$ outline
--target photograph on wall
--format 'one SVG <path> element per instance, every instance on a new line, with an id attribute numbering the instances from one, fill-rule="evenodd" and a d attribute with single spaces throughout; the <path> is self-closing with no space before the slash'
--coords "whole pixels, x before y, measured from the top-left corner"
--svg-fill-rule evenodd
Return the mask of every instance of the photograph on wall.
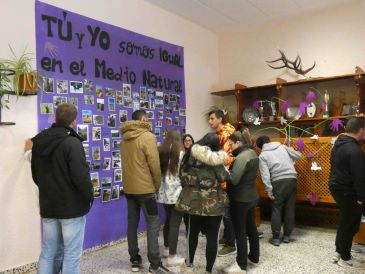
<path id="1" fill-rule="evenodd" d="M 102 187 L 110 187 L 112 184 L 112 178 L 110 177 L 104 177 L 101 179 Z"/>
<path id="2" fill-rule="evenodd" d="M 105 202 L 110 202 L 111 196 L 111 189 L 109 188 L 105 189 L 102 189 L 102 200 L 103 204 Z"/>
<path id="3" fill-rule="evenodd" d="M 111 111 L 115 111 L 115 104 L 116 106 L 115 102 L 115 98 L 113 97 L 108 97 L 108 110 Z"/>
<path id="4" fill-rule="evenodd" d="M 140 89 L 140 100 L 144 101 L 147 100 L 148 100 L 147 93 L 147 88 L 145 86 L 141 86 Z"/>
<path id="5" fill-rule="evenodd" d="M 95 188 L 94 187 L 93 192 L 94 198 L 100 198 L 101 196 L 101 188 L 99 187 Z"/>
<path id="6" fill-rule="evenodd" d="M 111 200 L 115 200 L 119 199 L 119 187 L 118 185 L 114 185 L 112 189 L 112 191 Z"/>
<path id="7" fill-rule="evenodd" d="M 99 177 L 99 173 L 97 172 L 90 172 L 90 174 L 91 182 L 94 188 L 96 188 L 100 187 Z"/>
<path id="8" fill-rule="evenodd" d="M 90 110 L 82 110 L 82 123 L 85 124 L 91 124 L 92 122 L 92 111 Z"/>
<path id="9" fill-rule="evenodd" d="M 51 103 L 40 103 L 40 113 L 43 114 L 53 114 L 54 112 L 53 108 L 53 104 Z"/>
<path id="10" fill-rule="evenodd" d="M 84 95 L 84 104 L 89 105 L 94 105 L 94 96 L 92 95 Z"/>
<path id="11" fill-rule="evenodd" d="M 70 81 L 70 93 L 77 93 L 82 94 L 83 92 L 83 83 L 78 81 Z"/>
<path id="12" fill-rule="evenodd" d="M 103 149 L 106 153 L 106 151 L 110 151 L 110 138 L 103 138 Z"/>
<path id="13" fill-rule="evenodd" d="M 116 114 L 108 114 L 107 117 L 107 126 L 110 127 L 115 128 L 116 126 Z"/>
<path id="14" fill-rule="evenodd" d="M 93 121 L 94 125 L 99 126 L 104 125 L 104 116 L 102 115 L 93 115 Z"/>
<path id="15" fill-rule="evenodd" d="M 106 96 L 109 97 L 114 97 L 114 99 L 116 95 L 116 91 L 112 88 L 109 87 L 105 89 L 106 93 Z"/>
<path id="16" fill-rule="evenodd" d="M 122 169 L 114 169 L 114 182 L 122 182 Z"/>
<path id="17" fill-rule="evenodd" d="M 111 158 L 109 157 L 105 157 L 103 160 L 103 168 L 101 169 L 106 170 L 110 170 L 111 162 Z"/>
<path id="18" fill-rule="evenodd" d="M 84 143 L 82 144 L 83 146 L 85 154 L 85 156 L 87 159 L 90 155 L 89 154 L 89 143 Z"/>
<path id="19" fill-rule="evenodd" d="M 102 98 L 97 98 L 97 110 L 103 112 L 104 110 L 104 99 Z"/>
<path id="20" fill-rule="evenodd" d="M 124 84 L 123 82 L 123 96 L 126 97 L 131 97 L 131 85 L 129 84 Z"/>
<path id="21" fill-rule="evenodd" d="M 101 140 L 102 133 L 101 132 L 101 127 L 93 127 L 92 130 L 92 141 L 97 141 Z"/>
<path id="22" fill-rule="evenodd" d="M 93 146 L 92 149 L 92 159 L 95 160 L 100 160 L 100 154 L 101 156 L 100 147 L 98 146 Z"/>
<path id="23" fill-rule="evenodd" d="M 80 134 L 81 138 L 83 138 L 84 141 L 88 141 L 89 139 L 89 129 L 88 125 L 78 124 L 77 126 L 77 130 L 76 130 L 79 136 Z"/>
<path id="24" fill-rule="evenodd" d="M 118 130 L 111 130 L 111 137 L 112 139 L 119 138 L 120 138 L 120 131 Z"/>
<path id="25" fill-rule="evenodd" d="M 43 91 L 46 93 L 54 93 L 54 78 L 44 77 L 42 77 L 43 83 Z"/>
<path id="26" fill-rule="evenodd" d="M 84 79 L 84 84 L 83 89 L 85 93 L 93 93 L 93 81 L 89 79 Z"/>
<path id="27" fill-rule="evenodd" d="M 57 94 L 67 94 L 68 92 L 68 80 L 57 80 Z"/>
<path id="28" fill-rule="evenodd" d="M 103 89 L 103 87 L 101 85 L 97 84 L 96 87 L 96 95 L 98 98 L 102 98 L 104 94 Z"/>
<path id="29" fill-rule="evenodd" d="M 127 110 L 120 110 L 119 113 L 119 119 L 120 123 L 126 122 L 127 120 Z"/>
<path id="30" fill-rule="evenodd" d="M 68 103 L 73 104 L 78 110 L 78 98 L 76 97 L 68 97 Z"/>
<path id="31" fill-rule="evenodd" d="M 123 98 L 122 91 L 117 90 L 116 93 L 116 104 L 121 105 L 123 105 Z"/>

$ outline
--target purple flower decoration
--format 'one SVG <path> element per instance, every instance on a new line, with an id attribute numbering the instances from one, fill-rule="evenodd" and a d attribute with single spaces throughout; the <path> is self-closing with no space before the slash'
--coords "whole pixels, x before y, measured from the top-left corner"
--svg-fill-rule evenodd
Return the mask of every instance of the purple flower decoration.
<path id="1" fill-rule="evenodd" d="M 301 116 L 304 115 L 307 107 L 307 104 L 304 102 L 300 102 L 299 107 L 299 113 Z"/>
<path id="2" fill-rule="evenodd" d="M 314 154 L 310 152 L 311 153 L 307 153 L 306 157 L 309 159 L 313 158 L 314 156 Z"/>
<path id="3" fill-rule="evenodd" d="M 312 192 L 310 201 L 313 207 L 314 206 L 315 206 L 317 201 L 318 201 L 317 193 L 316 192 Z"/>
<path id="4" fill-rule="evenodd" d="M 252 104 L 252 108 L 258 110 L 259 108 L 259 102 L 258 101 L 254 101 Z"/>
<path id="5" fill-rule="evenodd" d="M 306 96 L 306 103 L 309 104 L 313 102 L 316 97 L 316 95 L 313 91 L 309 91 Z"/>
<path id="6" fill-rule="evenodd" d="M 330 128 L 331 130 L 336 132 L 339 131 L 339 128 L 344 126 L 342 121 L 336 118 L 335 120 L 334 118 L 330 124 Z"/>
<path id="7" fill-rule="evenodd" d="M 282 104 L 281 109 L 282 107 L 282 112 L 285 113 L 286 113 L 287 110 L 290 106 L 290 102 L 288 101 L 284 101 Z"/>
<path id="8" fill-rule="evenodd" d="M 304 151 L 306 146 L 305 145 L 304 141 L 301 139 L 299 139 L 295 141 L 295 143 L 297 146 L 297 150 L 301 152 Z"/>

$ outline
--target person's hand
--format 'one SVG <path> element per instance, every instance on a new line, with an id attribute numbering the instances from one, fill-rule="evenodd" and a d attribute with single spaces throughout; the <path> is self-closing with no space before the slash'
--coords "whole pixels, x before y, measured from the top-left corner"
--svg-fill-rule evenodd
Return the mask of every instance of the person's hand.
<path id="1" fill-rule="evenodd" d="M 272 200 L 276 199 L 275 198 L 272 192 L 267 192 L 268 197 Z"/>
<path id="2" fill-rule="evenodd" d="M 33 145 L 33 143 L 31 139 L 26 139 L 24 146 L 24 152 L 25 152 L 32 149 Z"/>

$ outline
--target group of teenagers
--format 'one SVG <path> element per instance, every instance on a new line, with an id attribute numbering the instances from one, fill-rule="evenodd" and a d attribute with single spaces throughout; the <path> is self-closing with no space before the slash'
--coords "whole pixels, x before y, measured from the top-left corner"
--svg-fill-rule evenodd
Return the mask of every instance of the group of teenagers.
<path id="1" fill-rule="evenodd" d="M 245 273 L 249 264 L 258 265 L 260 256 L 259 235 L 255 221 L 255 211 L 259 198 L 256 188 L 256 175 L 259 170 L 268 196 L 272 201 L 271 229 L 273 234 L 269 242 L 275 246 L 290 242 L 294 224 L 295 204 L 297 189 L 297 173 L 294 166 L 296 160 L 301 158 L 301 153 L 278 142 L 271 142 L 269 137 L 264 135 L 256 138 L 254 150 L 248 128 L 235 129 L 232 125 L 223 123 L 224 114 L 220 109 L 209 112 L 209 123 L 214 132 L 208 133 L 196 143 L 189 133 L 181 137 L 179 130 L 173 128 L 167 132 L 162 144 L 158 146 L 145 110 L 135 110 L 132 115 L 132 119 L 123 123 L 120 128 L 123 138 L 120 145 L 123 173 L 123 186 L 126 197 L 128 214 L 127 240 L 132 272 L 138 272 L 142 267 L 142 258 L 139 252 L 137 232 L 142 209 L 146 222 L 147 236 L 147 256 L 150 263 L 148 271 L 152 274 L 174 273 L 166 267 L 184 265 L 184 273 L 194 273 L 194 260 L 200 232 L 206 236 L 206 273 L 212 273 L 217 254 L 224 255 L 237 254 L 235 262 L 222 271 L 226 273 Z M 78 274 L 83 245 L 86 217 L 93 204 L 93 191 L 81 137 L 72 129 L 76 126 L 77 110 L 72 104 L 61 104 L 56 111 L 55 123 L 26 142 L 25 149 L 31 165 L 32 177 L 39 190 L 40 214 L 42 218 L 42 246 L 38 266 L 38 274 L 60 273 L 67 274 Z M 336 252 L 333 260 L 340 265 L 358 268 L 365 267 L 351 256 L 352 237 L 358 231 L 365 195 L 365 158 L 359 144 L 365 133 L 364 120 L 352 117 L 346 124 L 346 132 L 337 138 L 331 153 L 330 190 L 340 209 L 340 222 L 336 237 Z M 180 223 L 183 218 L 186 226 L 187 252 L 183 257 L 177 254 Z M 161 256 L 158 238 L 160 223 L 158 202 L 163 204 L 166 218 L 163 230 L 164 243 Z M 223 239 L 218 239 L 222 218 L 224 225 Z M 167 257 L 166 266 L 162 264 L 162 256 Z M 225 245 L 218 253 L 219 241 Z"/>

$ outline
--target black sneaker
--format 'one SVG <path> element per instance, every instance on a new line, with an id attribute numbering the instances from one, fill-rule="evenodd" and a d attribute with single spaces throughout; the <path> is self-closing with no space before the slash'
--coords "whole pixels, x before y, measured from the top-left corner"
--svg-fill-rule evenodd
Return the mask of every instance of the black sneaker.
<path id="1" fill-rule="evenodd" d="M 260 239 L 264 237 L 264 233 L 262 231 L 258 231 L 258 236 Z"/>
<path id="2" fill-rule="evenodd" d="M 142 264 L 142 260 L 140 256 L 139 255 L 136 259 L 132 260 L 131 261 L 131 271 L 134 272 L 139 272 L 141 268 Z"/>
<path id="3" fill-rule="evenodd" d="M 162 262 L 157 269 L 152 268 L 152 266 L 149 267 L 149 272 L 147 273 L 152 274 L 175 274 L 175 273 L 169 270 L 169 269 L 162 265 Z"/>

